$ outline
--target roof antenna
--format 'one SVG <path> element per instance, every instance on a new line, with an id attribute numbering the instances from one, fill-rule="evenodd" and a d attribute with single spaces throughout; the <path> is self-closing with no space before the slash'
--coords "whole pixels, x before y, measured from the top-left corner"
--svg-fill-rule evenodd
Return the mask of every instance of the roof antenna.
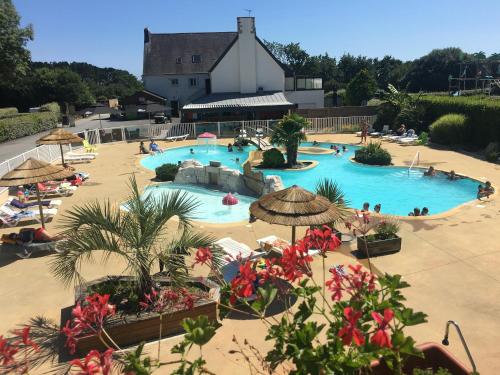
<path id="1" fill-rule="evenodd" d="M 250 9 L 243 9 L 248 12 L 248 17 L 250 17 L 252 12 L 252 10 Z"/>

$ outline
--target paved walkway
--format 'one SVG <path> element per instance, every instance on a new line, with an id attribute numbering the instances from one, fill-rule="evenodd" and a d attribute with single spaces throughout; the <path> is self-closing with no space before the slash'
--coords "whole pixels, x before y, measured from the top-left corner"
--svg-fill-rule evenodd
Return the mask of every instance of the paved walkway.
<path id="1" fill-rule="evenodd" d="M 441 342 L 446 321 L 450 319 L 459 321 L 481 375 L 500 374 L 500 284 L 500 201 L 495 198 L 485 202 L 472 201 L 447 216 L 435 218 L 403 218 L 400 235 L 403 239 L 401 253 L 372 259 L 375 266 L 383 272 L 400 274 L 412 285 L 404 292 L 410 307 L 427 313 L 429 322 L 408 330 L 418 342 Z M 66 287 L 53 277 L 49 268 L 50 257 L 44 256 L 22 260 L 0 253 L 0 334 L 36 315 L 44 315 L 58 322 L 61 309 L 72 304 L 74 296 L 73 288 Z M 91 173 L 91 181 L 80 188 L 72 197 L 64 198 L 60 213 L 47 228 L 54 233 L 63 213 L 76 204 L 81 204 L 90 200 L 110 198 L 112 202 L 122 202 L 127 196 L 126 184 L 131 172 L 135 173 L 140 187 L 150 183 L 155 173 L 140 166 L 135 144 L 99 145 L 99 157 L 95 162 L 79 165 L 80 169 Z M 245 339 L 265 353 L 271 345 L 265 339 L 265 329 L 260 321 L 228 319 L 224 321 L 213 340 L 204 350 L 209 369 L 218 374 L 248 374 L 248 367 L 239 355 L 230 353 L 235 347 L 232 338 L 237 331 L 239 342 Z M 421 165 L 435 165 L 438 169 L 450 170 L 476 177 L 486 176 L 496 187 L 500 186 L 500 167 L 456 152 L 419 146 L 403 146 L 383 143 L 393 156 L 395 165 L 408 165 L 418 149 L 421 153 Z M 272 234 L 289 238 L 290 228 L 271 225 L 258 221 L 252 224 L 245 223 L 217 226 L 196 223 L 195 227 L 220 238 L 229 236 L 256 248 L 256 239 Z M 125 266 L 119 259 L 112 258 L 106 265 L 99 261 L 92 265 L 84 264 L 83 273 L 87 279 L 124 272 Z M 356 248 L 355 243 L 343 246 L 336 252 L 328 255 L 327 266 L 357 262 L 350 252 Z M 453 330 L 450 335 L 450 351 L 467 365 L 467 358 L 456 334 Z M 320 141 L 357 142 L 356 138 L 351 135 L 310 136 Z M 172 360 L 169 350 L 179 339 L 169 339 L 162 345 L 163 359 Z M 168 147 L 191 144 L 193 140 L 180 143 L 161 144 Z M 314 262 L 314 272 L 321 275 L 321 262 Z M 10 229 L 0 229 L 0 234 L 9 233 Z M 155 343 L 147 347 L 153 350 Z"/>

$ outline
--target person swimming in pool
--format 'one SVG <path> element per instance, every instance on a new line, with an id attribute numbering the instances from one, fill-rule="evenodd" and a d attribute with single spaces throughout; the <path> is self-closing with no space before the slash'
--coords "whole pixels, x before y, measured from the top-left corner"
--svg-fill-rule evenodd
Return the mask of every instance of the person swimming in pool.
<path id="1" fill-rule="evenodd" d="M 380 214 L 381 208 L 381 204 L 379 203 L 375 205 L 374 208 L 374 213 L 379 214 Z"/>
<path id="2" fill-rule="evenodd" d="M 190 154 L 194 154 L 194 149 L 192 148 L 190 148 Z"/>
<path id="3" fill-rule="evenodd" d="M 486 181 L 484 188 L 482 185 L 478 185 L 478 190 L 477 197 L 479 201 L 480 199 L 485 197 L 487 198 L 494 193 L 494 189 L 492 186 L 490 181 Z"/>
<path id="4" fill-rule="evenodd" d="M 233 145 L 230 143 L 228 143 L 227 147 L 227 151 L 229 152 L 233 152 Z"/>
<path id="5" fill-rule="evenodd" d="M 347 148 L 344 144 L 342 147 L 342 152 L 345 153 L 349 150 Z"/>
<path id="6" fill-rule="evenodd" d="M 426 172 L 424 172 L 424 176 L 432 177 L 436 175 L 436 172 L 433 166 L 430 166 Z"/>
<path id="7" fill-rule="evenodd" d="M 448 174 L 447 179 L 451 181 L 457 180 L 460 179 L 460 176 L 457 175 L 454 170 L 451 170 Z"/>
<path id="8" fill-rule="evenodd" d="M 419 208 L 418 209 L 417 207 L 413 209 L 413 212 L 411 212 L 407 215 L 410 216 L 421 216 L 421 212 Z"/>
<path id="9" fill-rule="evenodd" d="M 318 146 L 319 144 L 319 142 L 315 140 L 313 142 L 313 146 Z"/>
<path id="10" fill-rule="evenodd" d="M 364 204 L 363 202 L 363 207 L 361 211 L 362 212 L 370 212 L 369 207 L 370 209 L 370 204 L 369 202 L 365 202 Z"/>
<path id="11" fill-rule="evenodd" d="M 342 156 L 342 154 L 341 154 L 339 149 L 338 148 L 335 152 L 335 156 Z"/>
<path id="12" fill-rule="evenodd" d="M 421 212 L 421 216 L 428 216 L 429 212 L 429 209 L 427 207 L 423 207 Z"/>

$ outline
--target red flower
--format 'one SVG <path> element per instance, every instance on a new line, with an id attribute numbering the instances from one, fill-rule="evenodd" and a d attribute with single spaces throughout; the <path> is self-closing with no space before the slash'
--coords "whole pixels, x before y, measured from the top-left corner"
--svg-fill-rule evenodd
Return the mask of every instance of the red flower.
<path id="1" fill-rule="evenodd" d="M 346 320 L 346 323 L 339 332 L 338 335 L 342 340 L 344 345 L 351 345 L 354 340 L 354 344 L 358 346 L 364 344 L 365 339 L 361 331 L 357 326 L 357 322 L 363 313 L 354 310 L 350 307 L 346 307 L 344 310 L 344 316 Z"/>
<path id="2" fill-rule="evenodd" d="M 280 260 L 280 264 L 283 270 L 283 275 L 288 281 L 293 282 L 301 278 L 304 274 L 311 275 L 311 271 L 310 264 L 313 259 L 308 253 L 308 249 L 306 245 L 302 241 L 298 241 L 296 244 L 289 247 L 284 250 L 282 256 Z"/>
<path id="3" fill-rule="evenodd" d="M 32 350 L 38 351 L 39 349 L 38 345 L 32 340 L 29 338 L 30 328 L 32 327 L 25 327 L 21 330 L 15 330 L 14 333 L 16 335 L 21 339 L 20 341 L 16 342 L 16 345 L 20 345 L 21 343 L 26 346 L 30 346 L 34 349 Z"/>
<path id="4" fill-rule="evenodd" d="M 11 365 L 15 363 L 15 359 L 14 357 L 15 355 L 18 351 L 18 347 L 14 345 L 10 344 L 8 340 L 3 338 L 3 336 L 0 336 L 0 363 L 4 366 Z"/>
<path id="5" fill-rule="evenodd" d="M 69 363 L 73 366 L 77 367 L 79 370 L 78 375 L 89 375 L 98 374 L 107 375 L 111 373 L 112 363 L 112 359 L 113 349 L 109 349 L 102 354 L 96 350 L 92 350 L 88 353 L 83 362 L 79 359 L 73 360 Z"/>
<path id="6" fill-rule="evenodd" d="M 318 249 L 323 255 L 328 251 L 332 251 L 341 245 L 341 242 L 335 234 L 331 228 L 325 225 L 322 228 L 308 229 L 304 238 L 303 241 L 308 249 Z"/>
<path id="7" fill-rule="evenodd" d="M 153 311 L 158 313 L 171 312 L 180 309 L 191 309 L 194 305 L 194 295 L 184 288 L 181 289 L 177 292 L 170 288 L 168 288 L 158 291 L 152 288 L 151 293 L 144 294 L 144 301 L 139 302 L 139 303 L 143 310 Z"/>
<path id="8" fill-rule="evenodd" d="M 339 301 L 342 297 L 342 293 L 344 289 L 343 284 L 343 280 L 344 276 L 337 271 L 336 269 L 333 269 L 329 271 L 333 274 L 331 279 L 326 281 L 326 285 L 328 288 L 328 290 L 332 292 L 332 300 L 337 301 Z"/>
<path id="9" fill-rule="evenodd" d="M 254 268 L 254 264 L 248 260 L 239 266 L 239 272 L 236 277 L 235 276 L 231 282 L 231 286 L 232 296 L 230 297 L 230 301 L 233 305 L 236 303 L 237 297 L 247 298 L 251 296 L 255 293 L 255 282 L 257 279 L 257 273 Z"/>
<path id="10" fill-rule="evenodd" d="M 209 247 L 201 247 L 196 251 L 195 258 L 195 262 L 193 266 L 197 264 L 208 264 L 212 261 L 213 257 L 213 255 Z"/>
<path id="11" fill-rule="evenodd" d="M 268 258 L 266 259 L 265 260 L 265 268 L 263 269 L 258 273 L 259 283 L 262 284 L 266 281 L 275 279 L 283 275 L 282 269 L 278 266 L 279 261 L 275 258 Z"/>
<path id="12" fill-rule="evenodd" d="M 371 339 L 371 343 L 379 346 L 380 347 L 384 347 L 391 348 L 392 346 L 391 339 L 387 331 L 387 327 L 389 323 L 394 317 L 394 313 L 391 309 L 387 308 L 384 310 L 384 314 L 383 318 L 378 312 L 372 312 L 371 314 L 373 318 L 378 324 L 378 328 L 374 334 Z"/>

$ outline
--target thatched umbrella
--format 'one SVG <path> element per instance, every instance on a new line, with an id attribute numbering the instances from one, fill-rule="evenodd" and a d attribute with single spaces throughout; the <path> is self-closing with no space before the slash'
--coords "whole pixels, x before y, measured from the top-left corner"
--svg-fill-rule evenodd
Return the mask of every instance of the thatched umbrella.
<path id="1" fill-rule="evenodd" d="M 65 168 L 61 166 L 53 165 L 33 158 L 29 158 L 23 163 L 3 176 L 0 180 L 0 186 L 8 187 L 29 184 L 35 184 L 36 191 L 42 227 L 45 228 L 43 213 L 43 208 L 37 183 L 44 182 L 51 180 L 63 179 L 72 176 L 74 172 L 73 168 Z"/>
<path id="2" fill-rule="evenodd" d="M 55 144 L 59 144 L 60 146 L 62 165 L 64 165 L 64 157 L 62 145 L 66 144 L 81 143 L 83 142 L 83 139 L 76 135 L 65 130 L 60 128 L 54 130 L 49 134 L 43 137 L 36 141 L 37 144 L 51 145 Z"/>
<path id="3" fill-rule="evenodd" d="M 283 225 L 292 227 L 292 243 L 295 243 L 296 233 L 296 226 L 305 226 L 326 224 L 333 222 L 341 217 L 341 213 L 339 209 L 326 198 L 312 193 L 296 185 L 294 185 L 286 189 L 265 195 L 258 200 L 252 203 L 250 207 L 250 213 L 256 218 L 271 224 Z"/>

